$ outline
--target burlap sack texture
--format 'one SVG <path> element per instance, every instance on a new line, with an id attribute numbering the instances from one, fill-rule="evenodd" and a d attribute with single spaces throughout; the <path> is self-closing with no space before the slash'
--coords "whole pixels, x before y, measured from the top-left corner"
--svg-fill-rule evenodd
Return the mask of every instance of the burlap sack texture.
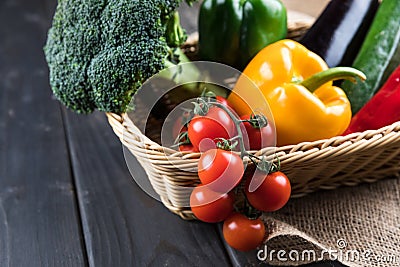
<path id="1" fill-rule="evenodd" d="M 277 212 L 267 214 L 263 217 L 269 233 L 264 247 L 258 257 L 272 265 L 295 266 L 323 259 L 337 260 L 342 263 L 349 266 L 371 267 L 384 266 L 400 266 L 400 178 L 394 177 L 371 184 L 364 184 L 353 187 L 341 187 L 335 190 L 317 192 L 305 197 L 297 199 L 291 199 L 283 209 Z"/>

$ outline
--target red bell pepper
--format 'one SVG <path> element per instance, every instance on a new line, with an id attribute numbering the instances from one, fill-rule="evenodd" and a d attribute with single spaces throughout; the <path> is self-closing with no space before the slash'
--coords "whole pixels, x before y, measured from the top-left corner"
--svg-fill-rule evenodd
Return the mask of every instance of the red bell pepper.
<path id="1" fill-rule="evenodd" d="M 343 135 L 344 135 L 356 132 L 361 132 L 367 130 L 375 130 L 393 123 L 400 120 L 400 66 L 398 66 L 382 87 L 360 110 L 352 119 L 349 126 Z"/>

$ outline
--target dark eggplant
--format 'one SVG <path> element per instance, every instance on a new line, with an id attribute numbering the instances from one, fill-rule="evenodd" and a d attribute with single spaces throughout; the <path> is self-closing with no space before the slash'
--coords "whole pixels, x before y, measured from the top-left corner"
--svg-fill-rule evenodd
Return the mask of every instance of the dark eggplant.
<path id="1" fill-rule="evenodd" d="M 351 66 L 362 44 L 368 30 L 372 22 L 379 5 L 379 0 L 331 0 L 322 13 L 308 31 L 299 42 L 309 49 L 322 57 L 327 63 L 329 67 L 344 66 Z"/>

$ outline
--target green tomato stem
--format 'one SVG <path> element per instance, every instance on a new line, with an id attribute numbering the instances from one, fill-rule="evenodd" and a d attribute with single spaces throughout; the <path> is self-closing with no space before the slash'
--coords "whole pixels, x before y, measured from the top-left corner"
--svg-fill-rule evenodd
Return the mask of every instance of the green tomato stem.
<path id="1" fill-rule="evenodd" d="M 212 101 L 211 104 L 224 110 L 230 117 L 234 123 L 238 134 L 236 138 L 240 139 L 239 140 L 239 145 L 241 154 L 240 156 L 242 159 L 248 154 L 246 150 L 244 145 L 242 129 L 241 130 L 240 123 L 241 121 L 237 119 L 231 111 L 224 105 L 215 101 L 216 102 Z"/>

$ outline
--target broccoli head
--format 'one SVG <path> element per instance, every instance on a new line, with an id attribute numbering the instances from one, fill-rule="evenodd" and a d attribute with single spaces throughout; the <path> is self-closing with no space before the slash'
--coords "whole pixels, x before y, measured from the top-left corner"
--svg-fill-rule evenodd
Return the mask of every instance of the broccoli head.
<path id="1" fill-rule="evenodd" d="M 48 38 L 44 49 L 50 72 L 50 84 L 55 95 L 64 105 L 79 113 L 89 113 L 96 109 L 107 112 L 121 113 L 126 111 L 131 98 L 143 82 L 166 67 L 169 55 L 174 47 L 178 47 L 184 40 L 184 35 L 175 12 L 181 0 L 59 0 L 53 20 L 53 24 L 48 33 Z"/>

